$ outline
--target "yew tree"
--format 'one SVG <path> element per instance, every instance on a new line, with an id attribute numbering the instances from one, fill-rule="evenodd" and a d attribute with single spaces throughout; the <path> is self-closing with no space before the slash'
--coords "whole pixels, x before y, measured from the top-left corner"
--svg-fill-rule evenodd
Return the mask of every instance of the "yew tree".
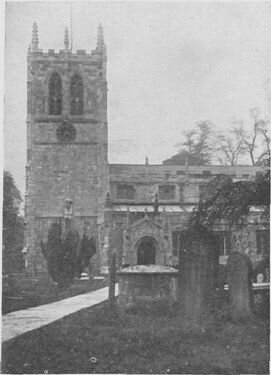
<path id="1" fill-rule="evenodd" d="M 24 225 L 22 216 L 21 216 L 19 211 L 21 202 L 22 201 L 20 193 L 15 183 L 13 176 L 8 171 L 4 171 L 3 186 L 3 225 L 2 232 L 3 250 L 2 254 L 3 268 L 3 274 L 9 274 L 23 270 L 24 264 L 23 257 L 21 252 L 23 248 Z"/>
<path id="2" fill-rule="evenodd" d="M 53 280 L 61 287 L 69 286 L 73 281 L 75 277 L 80 277 L 82 272 L 89 264 L 91 257 L 95 254 L 96 250 L 95 241 L 92 236 L 90 239 L 85 233 L 81 238 L 76 230 L 70 230 L 63 233 L 61 224 L 53 223 L 49 229 L 46 243 L 41 242 L 41 246 L 42 252 L 47 262 L 48 271 Z"/>
<path id="3" fill-rule="evenodd" d="M 191 130 L 183 132 L 183 141 L 180 145 L 179 151 L 169 159 L 163 161 L 163 165 L 184 165 L 187 163 L 190 165 L 209 165 L 211 162 L 211 155 L 213 148 L 210 141 L 213 126 L 210 121 L 201 121 L 194 126 Z"/>

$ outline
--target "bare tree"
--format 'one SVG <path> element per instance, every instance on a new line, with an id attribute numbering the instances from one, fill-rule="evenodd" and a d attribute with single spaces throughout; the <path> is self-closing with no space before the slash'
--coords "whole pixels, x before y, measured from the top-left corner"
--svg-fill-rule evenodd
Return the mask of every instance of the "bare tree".
<path id="1" fill-rule="evenodd" d="M 243 125 L 241 122 L 240 126 L 235 128 L 234 131 L 238 140 L 242 141 L 242 146 L 245 153 L 249 155 L 252 165 L 257 165 L 261 163 L 266 158 L 270 158 L 270 137 L 268 133 L 268 122 L 260 118 L 259 110 L 257 108 L 253 108 L 250 112 L 252 117 L 253 125 L 250 130 L 245 130 Z"/>
<path id="2" fill-rule="evenodd" d="M 235 166 L 238 162 L 239 158 L 245 151 L 242 139 L 236 137 L 234 129 L 231 129 L 228 134 L 223 133 L 219 133 L 216 138 L 218 146 L 217 146 L 216 150 L 218 153 L 218 158 L 221 163 L 221 164 Z"/>
<path id="3" fill-rule="evenodd" d="M 270 148 L 269 121 L 262 119 L 259 110 L 256 108 L 252 108 L 250 112 L 252 120 L 252 126 L 249 128 L 245 127 L 242 121 L 236 122 L 227 133 L 219 132 L 216 137 L 217 145 L 216 151 L 218 154 L 218 158 L 222 164 L 229 165 L 236 165 L 242 156 L 248 157 L 253 165 L 257 165 L 263 163 L 266 159 L 270 160 Z"/>
<path id="4" fill-rule="evenodd" d="M 260 133 L 262 137 L 262 142 L 264 149 L 264 150 L 261 156 L 260 157 L 260 161 L 266 158 L 269 160 L 270 160 L 271 153 L 270 150 L 270 139 L 269 128 L 270 124 L 269 121 L 259 120 L 258 123 L 258 130 Z"/>

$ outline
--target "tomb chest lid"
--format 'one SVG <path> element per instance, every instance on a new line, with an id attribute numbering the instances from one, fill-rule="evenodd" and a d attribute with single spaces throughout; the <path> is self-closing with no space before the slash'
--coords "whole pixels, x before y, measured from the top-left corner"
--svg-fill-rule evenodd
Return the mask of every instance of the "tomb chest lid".
<path id="1" fill-rule="evenodd" d="M 133 265 L 135 266 L 131 266 L 121 269 L 118 273 L 119 275 L 138 274 L 169 274 L 176 275 L 178 274 L 178 270 L 168 266 L 156 265 Z"/>

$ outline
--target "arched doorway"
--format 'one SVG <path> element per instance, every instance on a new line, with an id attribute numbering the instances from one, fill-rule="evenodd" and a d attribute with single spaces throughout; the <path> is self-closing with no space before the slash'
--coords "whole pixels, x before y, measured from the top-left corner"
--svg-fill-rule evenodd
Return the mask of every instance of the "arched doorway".
<path id="1" fill-rule="evenodd" d="M 155 264 L 155 258 L 156 254 L 157 242 L 151 237 L 147 236 L 140 239 L 137 244 L 137 264 L 140 265 L 146 265 Z"/>

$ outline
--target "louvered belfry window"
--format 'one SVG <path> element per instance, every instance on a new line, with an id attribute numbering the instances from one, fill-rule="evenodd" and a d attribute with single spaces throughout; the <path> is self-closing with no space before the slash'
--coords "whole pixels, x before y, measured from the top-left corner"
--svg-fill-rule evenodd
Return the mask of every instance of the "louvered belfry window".
<path id="1" fill-rule="evenodd" d="M 77 74 L 76 74 L 72 77 L 71 82 L 71 114 L 74 115 L 82 115 L 83 113 L 83 82 L 81 77 Z"/>
<path id="2" fill-rule="evenodd" d="M 56 115 L 60 115 L 62 111 L 62 83 L 60 75 L 57 73 L 53 73 L 51 76 L 49 83 L 49 114 Z"/>

